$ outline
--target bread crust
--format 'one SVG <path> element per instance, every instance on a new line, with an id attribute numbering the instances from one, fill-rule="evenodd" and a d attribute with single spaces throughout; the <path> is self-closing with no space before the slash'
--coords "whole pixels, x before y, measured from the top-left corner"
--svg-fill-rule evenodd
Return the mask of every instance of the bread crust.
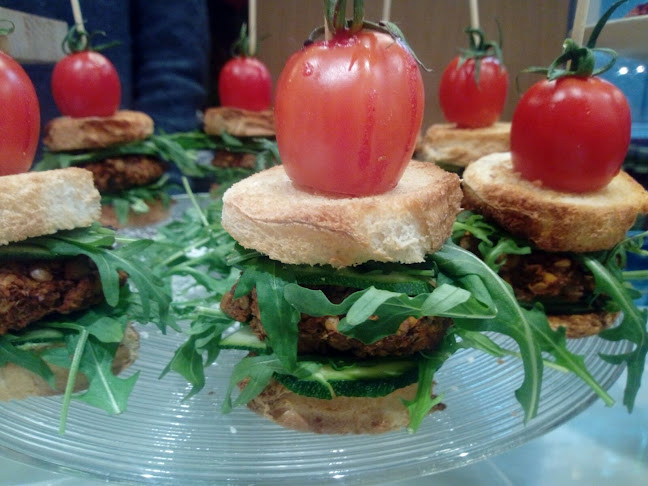
<path id="1" fill-rule="evenodd" d="M 42 172 L 32 172 L 0 177 L 0 245 L 24 240 L 28 238 L 55 233 L 60 230 L 66 230 L 88 226 L 99 219 L 100 211 L 100 195 L 94 185 L 92 173 L 84 169 L 73 167 L 61 169 Z"/>
<path id="2" fill-rule="evenodd" d="M 274 114 L 273 110 L 253 111 L 237 108 L 220 106 L 209 108 L 205 111 L 204 118 L 204 131 L 210 135 L 221 135 L 225 132 L 231 135 L 239 137 L 275 137 L 274 118 Z"/>
<path id="3" fill-rule="evenodd" d="M 439 249 L 450 235 L 453 222 L 459 210 L 462 195 L 458 176 L 428 163 L 411 161 L 397 187 L 381 195 L 355 198 L 326 196 L 303 191 L 293 186 L 282 166 L 276 166 L 251 176 L 233 185 L 223 196 L 222 225 L 244 247 L 254 249 L 284 263 L 295 264 L 329 264 L 335 267 L 351 266 L 371 260 L 386 262 L 396 261 L 406 263 L 423 262 L 426 255 Z"/>
<path id="4" fill-rule="evenodd" d="M 142 112 L 127 110 L 120 110 L 110 117 L 86 117 L 76 118 L 65 116 L 53 119 L 45 126 L 43 144 L 52 151 L 63 151 L 86 150 L 103 148 L 118 144 L 123 144 L 145 139 L 154 133 L 154 122 L 150 116 Z"/>
<path id="5" fill-rule="evenodd" d="M 401 400 L 412 400 L 416 395 L 417 383 L 395 391 L 385 397 L 336 397 L 330 400 L 301 396 L 292 392 L 273 379 L 262 393 L 248 403 L 248 407 L 256 413 L 284 427 L 305 432 L 328 434 L 378 434 L 405 428 L 409 425 L 409 414 Z M 442 404 L 434 409 L 445 408 Z"/>
<path id="6" fill-rule="evenodd" d="M 486 156 L 470 165 L 463 173 L 464 206 L 493 220 L 504 229 L 517 236 L 531 241 L 540 249 L 556 252 L 560 251 L 585 252 L 609 249 L 622 240 L 635 221 L 638 214 L 648 213 L 648 192 L 623 170 L 604 188 L 598 191 L 580 194 L 555 191 L 523 179 L 513 169 L 510 153 L 500 153 Z"/>
<path id="7" fill-rule="evenodd" d="M 55 387 L 53 388 L 39 376 L 27 370 L 12 363 L 0 367 L 0 401 L 19 400 L 32 396 L 48 396 L 60 394 L 65 391 L 69 370 L 58 366 L 50 365 L 55 378 Z M 139 333 L 130 325 L 125 330 L 124 337 L 117 350 L 113 363 L 112 370 L 117 375 L 133 364 L 137 358 L 139 346 Z M 88 385 L 87 378 L 82 374 L 78 374 L 75 386 L 75 392 L 87 389 Z"/>
<path id="8" fill-rule="evenodd" d="M 580 338 L 592 336 L 612 326 L 618 319 L 620 313 L 594 312 L 594 313 L 562 315 L 548 315 L 547 318 L 550 326 L 555 330 L 561 327 L 565 328 L 567 338 Z"/>
<path id="9" fill-rule="evenodd" d="M 433 162 L 442 165 L 449 165 L 459 167 L 465 167 L 484 156 L 493 153 L 510 151 L 510 122 L 498 122 L 488 127 L 480 128 L 457 128 L 455 124 L 444 123 L 431 125 L 425 133 L 417 147 L 414 159 Z"/>
<path id="10" fill-rule="evenodd" d="M 145 203 L 149 206 L 149 211 L 144 213 L 135 212 L 131 210 L 128 215 L 128 219 L 125 224 L 120 223 L 114 209 L 111 205 L 102 205 L 100 221 L 101 225 L 118 229 L 148 226 L 166 220 L 170 214 L 170 205 L 166 206 L 159 200 Z"/>

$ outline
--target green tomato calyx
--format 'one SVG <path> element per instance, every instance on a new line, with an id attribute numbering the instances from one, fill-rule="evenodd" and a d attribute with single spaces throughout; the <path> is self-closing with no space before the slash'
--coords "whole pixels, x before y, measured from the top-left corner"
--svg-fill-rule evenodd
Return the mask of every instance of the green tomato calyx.
<path id="1" fill-rule="evenodd" d="M 12 21 L 5 19 L 0 19 L 0 36 L 4 36 L 9 35 L 15 31 L 15 25 Z"/>
<path id="2" fill-rule="evenodd" d="M 499 23 L 497 24 L 499 35 L 499 41 L 485 41 L 485 37 L 483 31 L 477 28 L 467 28 L 463 31 L 468 34 L 469 40 L 469 49 L 460 49 L 461 53 L 457 67 L 458 68 L 469 59 L 473 59 L 475 63 L 475 81 L 478 86 L 479 82 L 481 64 L 481 60 L 488 57 L 492 57 L 498 59 L 501 70 L 503 65 L 502 48 L 501 50 L 502 40 L 502 35 Z"/>
<path id="3" fill-rule="evenodd" d="M 356 34 L 363 30 L 372 30 L 384 33 L 392 37 L 395 41 L 400 43 L 410 54 L 421 68 L 428 72 L 433 70 L 426 67 L 413 50 L 406 40 L 403 33 L 396 24 L 387 21 L 373 22 L 364 20 L 364 0 L 353 0 L 353 19 L 346 19 L 344 16 L 346 8 L 346 0 L 325 0 L 325 15 L 326 25 L 314 29 L 304 43 L 307 46 L 315 42 L 317 38 L 323 35 L 328 31 L 332 38 L 339 36 L 351 36 Z"/>
<path id="4" fill-rule="evenodd" d="M 596 43 L 601 32 L 607 22 L 615 10 L 628 0 L 618 0 L 603 14 L 593 29 L 585 46 L 581 46 L 571 38 L 567 38 L 563 43 L 563 51 L 561 55 L 555 59 L 548 68 L 542 67 L 529 67 L 522 72 L 539 73 L 546 74 L 547 79 L 551 81 L 567 76 L 586 77 L 596 76 L 609 70 L 615 63 L 618 54 L 613 50 L 608 48 L 597 48 Z M 600 68 L 596 68 L 595 52 L 606 53 L 609 57 L 608 62 Z"/>
<path id="5" fill-rule="evenodd" d="M 120 42 L 116 41 L 93 46 L 92 41 L 97 35 L 105 36 L 107 34 L 102 31 L 94 31 L 90 33 L 76 25 L 73 25 L 68 32 L 62 43 L 62 49 L 65 54 L 70 54 L 85 51 L 94 51 L 98 52 L 120 44 Z"/>

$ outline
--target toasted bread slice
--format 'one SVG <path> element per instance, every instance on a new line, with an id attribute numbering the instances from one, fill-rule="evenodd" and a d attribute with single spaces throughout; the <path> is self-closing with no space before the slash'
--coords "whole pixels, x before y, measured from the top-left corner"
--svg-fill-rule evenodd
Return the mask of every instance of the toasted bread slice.
<path id="1" fill-rule="evenodd" d="M 582 314 L 573 314 L 549 315 L 547 316 L 549 324 L 554 330 L 564 326 L 566 332 L 566 337 L 572 339 L 592 336 L 612 326 L 618 319 L 620 313 L 600 311 Z"/>
<path id="2" fill-rule="evenodd" d="M 416 394 L 417 384 L 413 384 L 382 397 L 336 397 L 330 400 L 301 396 L 290 391 L 281 384 L 273 380 L 263 391 L 248 404 L 249 408 L 258 414 L 282 426 L 300 431 L 327 434 L 377 434 L 405 428 L 409 425 L 409 414 L 402 400 L 412 400 Z M 445 408 L 442 404 L 432 410 Z"/>
<path id="3" fill-rule="evenodd" d="M 210 135 L 221 135 L 225 132 L 231 135 L 239 137 L 275 137 L 274 118 L 274 114 L 273 110 L 253 111 L 230 107 L 213 107 L 206 110 L 204 117 L 204 132 Z"/>
<path id="4" fill-rule="evenodd" d="M 170 205 L 165 205 L 159 200 L 145 202 L 149 209 L 145 212 L 135 212 L 131 210 L 128 215 L 128 220 L 124 223 L 120 222 L 112 205 L 102 205 L 101 212 L 100 223 L 104 226 L 111 227 L 117 229 L 143 227 L 159 223 L 169 218 L 171 211 Z"/>
<path id="5" fill-rule="evenodd" d="M 453 124 L 434 124 L 429 127 L 417 146 L 414 159 L 433 162 L 443 166 L 447 165 L 462 168 L 484 156 L 493 153 L 510 151 L 510 122 L 498 122 L 488 127 L 480 128 L 458 128 Z"/>
<path id="6" fill-rule="evenodd" d="M 89 226 L 100 218 L 100 195 L 94 185 L 92 173 L 84 169 L 72 167 L 42 172 L 32 172 L 0 177 L 0 245 L 24 240 L 28 238 L 55 233 L 60 230 L 65 230 Z"/>
<path id="7" fill-rule="evenodd" d="M 89 150 L 103 148 L 118 144 L 124 144 L 145 139 L 154 133 L 154 122 L 150 116 L 142 112 L 126 110 L 122 110 L 109 117 L 89 117 L 75 118 L 66 116 L 53 119 L 45 126 L 43 144 L 52 151 L 62 151 Z"/>
<path id="8" fill-rule="evenodd" d="M 555 191 L 523 179 L 513 169 L 510 153 L 500 153 L 486 156 L 467 167 L 463 174 L 464 206 L 484 215 L 512 234 L 531 241 L 539 248 L 548 251 L 588 252 L 609 249 L 622 240 L 635 222 L 637 215 L 648 213 L 648 192 L 623 170 L 604 188 L 598 191 L 580 194 Z"/>
<path id="9" fill-rule="evenodd" d="M 48 396 L 64 393 L 69 372 L 67 368 L 50 365 L 55 379 L 54 389 L 39 376 L 17 365 L 11 363 L 0 367 L 0 401 L 19 400 L 32 396 Z M 116 376 L 134 363 L 138 356 L 139 342 L 139 335 L 136 330 L 129 325 L 126 329 L 113 361 L 112 370 Z M 75 391 L 81 391 L 88 387 L 87 377 L 79 373 L 75 385 Z"/>
<path id="10" fill-rule="evenodd" d="M 335 267 L 353 266 L 369 260 L 406 263 L 423 262 L 426 255 L 439 249 L 450 234 L 453 222 L 460 209 L 461 191 L 458 175 L 444 171 L 433 164 L 411 161 L 397 187 L 378 196 L 358 197 L 332 197 L 306 192 L 295 187 L 280 165 L 253 175 L 233 185 L 223 196 L 222 225 L 242 246 L 260 251 L 273 259 L 292 264 L 329 264 Z"/>

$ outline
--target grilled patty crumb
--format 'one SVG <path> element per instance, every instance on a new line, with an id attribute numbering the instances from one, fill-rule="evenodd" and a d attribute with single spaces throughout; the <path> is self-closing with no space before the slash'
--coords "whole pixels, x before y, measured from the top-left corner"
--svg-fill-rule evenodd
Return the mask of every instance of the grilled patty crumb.
<path id="1" fill-rule="evenodd" d="M 36 260 L 3 262 L 0 271 L 0 335 L 21 329 L 51 314 L 66 314 L 88 308 L 104 300 L 99 274 L 93 262 L 86 255 L 70 258 L 51 260 Z M 126 281 L 126 274 L 120 271 L 120 282 L 122 286 Z"/>
<path id="2" fill-rule="evenodd" d="M 357 339 L 348 337 L 338 332 L 336 327 L 341 316 L 331 316 L 315 317 L 302 314 L 298 327 L 298 354 L 315 353 L 321 355 L 351 355 L 362 358 L 396 356 L 408 356 L 420 351 L 431 350 L 437 348 L 452 323 L 451 319 L 438 317 L 408 318 L 401 324 L 396 334 L 385 337 L 371 344 L 365 344 Z M 247 322 L 258 337 L 263 340 L 266 336 L 260 317 L 255 289 L 248 295 L 237 299 L 233 298 L 235 287 L 225 294 L 221 302 L 221 309 L 232 318 L 240 322 Z M 321 287 L 331 301 L 340 301 L 354 290 L 337 287 Z"/>
<path id="3" fill-rule="evenodd" d="M 136 187 L 146 186 L 157 181 L 165 172 L 166 168 L 166 164 L 154 158 L 140 155 L 128 155 L 120 157 L 109 158 L 96 162 L 89 163 L 83 166 L 83 168 L 92 171 L 95 185 L 100 193 L 112 193 Z"/>

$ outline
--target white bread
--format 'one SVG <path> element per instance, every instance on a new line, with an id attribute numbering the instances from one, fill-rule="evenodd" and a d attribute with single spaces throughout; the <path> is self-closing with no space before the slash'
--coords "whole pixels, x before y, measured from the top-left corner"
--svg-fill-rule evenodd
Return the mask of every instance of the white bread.
<path id="1" fill-rule="evenodd" d="M 209 135 L 221 135 L 225 132 L 231 135 L 239 137 L 275 137 L 274 118 L 274 114 L 273 110 L 253 111 L 230 107 L 211 107 L 205 111 L 204 118 L 204 131 Z"/>
<path id="2" fill-rule="evenodd" d="M 0 245 L 21 241 L 27 238 L 51 234 L 61 230 L 66 230 L 88 226 L 100 218 L 100 195 L 94 185 L 92 173 L 84 169 L 73 167 L 42 172 L 32 172 L 0 177 Z"/>
<path id="3" fill-rule="evenodd" d="M 609 249 L 624 238 L 634 223 L 638 214 L 648 213 L 648 192 L 623 170 L 604 188 L 598 191 L 580 194 L 555 191 L 523 179 L 513 169 L 510 153 L 500 153 L 486 156 L 467 167 L 463 174 L 464 206 L 484 215 L 512 234 L 531 241 L 539 248 L 548 251 L 588 252 Z"/>
<path id="4" fill-rule="evenodd" d="M 170 216 L 170 205 L 166 206 L 159 200 L 150 202 L 146 202 L 150 210 L 143 213 L 129 211 L 128 218 L 124 224 L 120 222 L 114 210 L 113 206 L 105 204 L 101 208 L 100 223 L 105 226 L 117 229 L 140 227 L 152 225 L 165 220 Z"/>
<path id="5" fill-rule="evenodd" d="M 377 196 L 359 197 L 331 197 L 305 192 L 294 187 L 281 165 L 253 175 L 235 184 L 224 193 L 223 200 L 222 225 L 242 246 L 254 249 L 284 263 L 295 264 L 329 264 L 335 267 L 351 266 L 368 261 L 415 263 L 423 261 L 426 255 L 439 249 L 449 236 L 456 215 L 459 211 L 462 194 L 458 176 L 445 171 L 432 164 L 412 161 L 397 186 L 392 190 Z"/>
<path id="6" fill-rule="evenodd" d="M 453 124 L 434 124 L 429 127 L 417 146 L 415 159 L 420 160 L 434 162 L 440 165 L 446 165 L 458 167 L 465 167 L 484 156 L 493 153 L 510 151 L 510 122 L 498 122 L 488 127 L 480 128 L 458 128 Z"/>
<path id="7" fill-rule="evenodd" d="M 87 117 L 75 118 L 66 116 L 53 119 L 45 126 L 43 144 L 52 151 L 66 151 L 98 149 L 118 144 L 124 144 L 145 139 L 154 133 L 154 122 L 150 116 L 142 112 L 126 110 L 121 110 L 109 117 Z"/>
<path id="8" fill-rule="evenodd" d="M 405 428 L 409 425 L 409 413 L 401 400 L 412 400 L 416 395 L 417 384 L 413 384 L 383 397 L 337 397 L 329 400 L 300 396 L 290 391 L 281 384 L 273 380 L 261 393 L 248 403 L 248 407 L 256 413 L 284 427 L 301 431 L 328 434 L 377 434 Z M 436 408 L 445 408 L 442 404 Z"/>
<path id="9" fill-rule="evenodd" d="M 592 313 L 579 314 L 547 315 L 549 325 L 554 329 L 561 327 L 565 328 L 567 338 L 580 338 L 592 336 L 612 326 L 616 321 L 620 313 L 596 312 Z"/>
<path id="10" fill-rule="evenodd" d="M 49 396 L 63 393 L 65 389 L 69 370 L 65 368 L 50 365 L 55 378 L 55 389 L 39 376 L 17 365 L 11 363 L 0 367 L 0 401 L 18 400 L 33 396 Z M 132 365 L 137 358 L 139 346 L 139 335 L 130 325 L 125 329 L 124 337 L 117 350 L 112 367 L 115 376 Z M 87 377 L 79 373 L 75 385 L 75 391 L 81 391 L 88 387 Z"/>

